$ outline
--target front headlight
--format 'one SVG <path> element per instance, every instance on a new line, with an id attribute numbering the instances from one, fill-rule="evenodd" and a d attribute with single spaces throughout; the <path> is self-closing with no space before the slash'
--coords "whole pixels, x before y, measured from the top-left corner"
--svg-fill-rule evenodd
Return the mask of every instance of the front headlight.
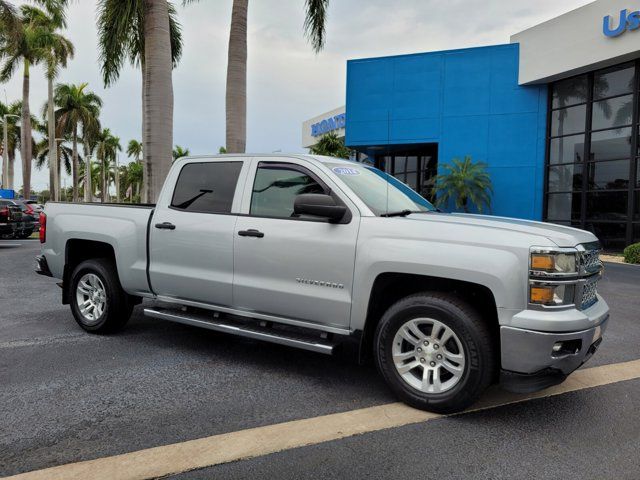
<path id="1" fill-rule="evenodd" d="M 575 284 L 567 283 L 563 283 L 551 284 L 532 281 L 531 280 L 529 288 L 529 302 L 534 305 L 557 306 L 570 305 L 574 303 L 575 291 Z"/>
<path id="2" fill-rule="evenodd" d="M 578 267 L 577 252 L 550 252 L 532 251 L 531 254 L 530 266 L 531 274 L 535 276 L 537 275 L 542 276 L 546 274 L 552 274 L 569 275 L 578 273 Z"/>

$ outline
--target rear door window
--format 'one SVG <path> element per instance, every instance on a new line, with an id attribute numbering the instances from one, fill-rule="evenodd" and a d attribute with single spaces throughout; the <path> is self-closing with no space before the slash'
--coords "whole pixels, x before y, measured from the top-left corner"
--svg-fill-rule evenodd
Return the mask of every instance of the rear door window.
<path id="1" fill-rule="evenodd" d="M 183 211 L 205 213 L 230 213 L 238 181 L 243 163 L 238 161 L 232 162 L 215 162 L 189 163 L 182 168 L 179 175 L 170 208 Z"/>

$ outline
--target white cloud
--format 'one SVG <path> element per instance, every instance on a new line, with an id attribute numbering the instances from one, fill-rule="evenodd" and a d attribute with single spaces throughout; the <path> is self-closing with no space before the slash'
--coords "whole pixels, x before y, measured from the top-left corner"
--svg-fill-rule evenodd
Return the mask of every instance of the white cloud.
<path id="1" fill-rule="evenodd" d="M 329 10 L 326 49 L 318 55 L 314 54 L 302 34 L 304 0 L 251 0 L 249 16 L 248 103 L 248 152 L 300 151 L 300 128 L 303 120 L 345 103 L 346 59 L 507 43 L 512 34 L 590 2 L 586 0 L 455 0 L 332 0 Z M 180 65 L 174 72 L 175 111 L 174 116 L 174 143 L 190 148 L 192 153 L 215 153 L 224 142 L 224 105 L 228 32 L 232 0 L 218 1 L 203 0 L 179 10 L 185 40 L 184 55 Z M 67 33 L 76 46 L 76 57 L 60 76 L 59 82 L 89 82 L 89 87 L 104 99 L 102 122 L 118 135 L 124 148 L 129 139 L 140 138 L 140 72 L 126 66 L 118 82 L 110 89 L 103 89 L 98 63 L 95 1 L 82 0 L 70 6 Z M 31 105 L 37 113 L 46 99 L 46 83 L 41 69 L 36 66 L 31 77 Z M 18 75 L 3 86 L 8 102 L 21 97 L 21 79 Z M 33 184 L 35 189 L 47 188 L 48 173 L 34 170 Z M 21 184 L 20 166 L 17 160 L 16 183 Z M 127 161 L 123 153 L 120 161 Z"/>

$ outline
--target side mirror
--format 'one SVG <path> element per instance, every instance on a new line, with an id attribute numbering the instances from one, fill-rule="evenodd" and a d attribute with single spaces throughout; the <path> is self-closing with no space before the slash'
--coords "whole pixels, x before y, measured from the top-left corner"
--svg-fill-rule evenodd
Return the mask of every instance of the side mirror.
<path id="1" fill-rule="evenodd" d="M 337 205 L 333 197 L 325 194 L 302 194 L 297 196 L 294 201 L 294 213 L 300 215 L 308 215 L 327 218 L 333 221 L 339 221 L 344 217 L 347 211 L 346 207 L 342 205 Z"/>

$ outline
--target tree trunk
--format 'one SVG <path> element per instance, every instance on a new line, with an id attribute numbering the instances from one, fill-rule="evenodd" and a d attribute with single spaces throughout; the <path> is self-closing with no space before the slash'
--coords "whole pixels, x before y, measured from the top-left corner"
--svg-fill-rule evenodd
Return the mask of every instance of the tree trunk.
<path id="1" fill-rule="evenodd" d="M 226 147 L 227 153 L 244 153 L 246 148 L 246 97 L 247 53 L 247 30 L 248 0 L 234 0 L 233 4 L 228 51 L 228 60 L 226 86 Z"/>
<path id="2" fill-rule="evenodd" d="M 92 186 L 91 169 L 91 161 L 88 146 L 85 138 L 84 154 L 85 152 L 85 168 L 84 191 L 84 201 L 88 203 L 92 201 L 92 194 L 93 190 Z"/>
<path id="3" fill-rule="evenodd" d="M 171 165 L 173 137 L 173 99 L 171 46 L 169 30 L 169 18 L 167 0 L 145 0 L 144 35 L 145 40 L 144 97 L 144 109 L 143 116 L 144 128 L 143 147 L 145 162 L 148 167 L 146 184 L 148 201 L 156 202 Z"/>
<path id="4" fill-rule="evenodd" d="M 48 138 L 49 166 L 49 179 L 50 197 L 52 201 L 57 201 L 58 183 L 58 164 L 57 145 L 55 131 L 55 121 L 53 99 L 53 79 L 48 77 Z"/>
<path id="5" fill-rule="evenodd" d="M 72 189 L 72 200 L 74 203 L 79 201 L 78 188 L 79 179 L 78 176 L 78 162 L 77 137 L 78 139 L 77 130 L 77 123 L 74 127 L 73 136 L 72 167 L 72 183 L 73 181 Z"/>
<path id="6" fill-rule="evenodd" d="M 116 203 L 120 203 L 120 183 L 119 168 L 117 156 L 116 155 L 115 162 L 115 172 L 114 170 L 115 176 L 116 200 Z"/>
<path id="7" fill-rule="evenodd" d="M 24 63 L 22 108 L 21 123 L 21 153 L 22 163 L 23 185 L 24 199 L 30 198 L 31 186 L 32 145 L 32 138 L 29 103 L 29 69 L 30 65 L 28 60 L 24 59 Z"/>
<path id="8" fill-rule="evenodd" d="M 107 192 L 107 173 L 106 175 L 107 166 L 106 159 L 103 159 L 102 162 L 101 174 L 102 178 L 101 195 L 101 202 L 104 203 L 108 200 L 106 200 Z"/>
<path id="9" fill-rule="evenodd" d="M 7 187 L 10 191 L 14 189 L 14 175 L 15 155 L 15 151 L 9 150 L 7 158 L 8 158 L 7 177 Z"/>
<path id="10" fill-rule="evenodd" d="M 468 201 L 468 197 L 464 196 L 461 198 L 463 207 L 465 213 L 469 213 Z"/>
<path id="11" fill-rule="evenodd" d="M 142 118 L 142 136 L 143 140 L 142 151 L 142 157 L 139 161 L 141 162 L 142 168 L 142 191 L 140 199 L 141 203 L 149 203 L 147 192 L 147 184 L 148 170 L 145 157 L 144 137 L 145 127 L 145 114 L 144 116 L 145 108 L 145 66 L 144 61 L 141 62 L 142 76 L 142 109 L 143 113 Z"/>

